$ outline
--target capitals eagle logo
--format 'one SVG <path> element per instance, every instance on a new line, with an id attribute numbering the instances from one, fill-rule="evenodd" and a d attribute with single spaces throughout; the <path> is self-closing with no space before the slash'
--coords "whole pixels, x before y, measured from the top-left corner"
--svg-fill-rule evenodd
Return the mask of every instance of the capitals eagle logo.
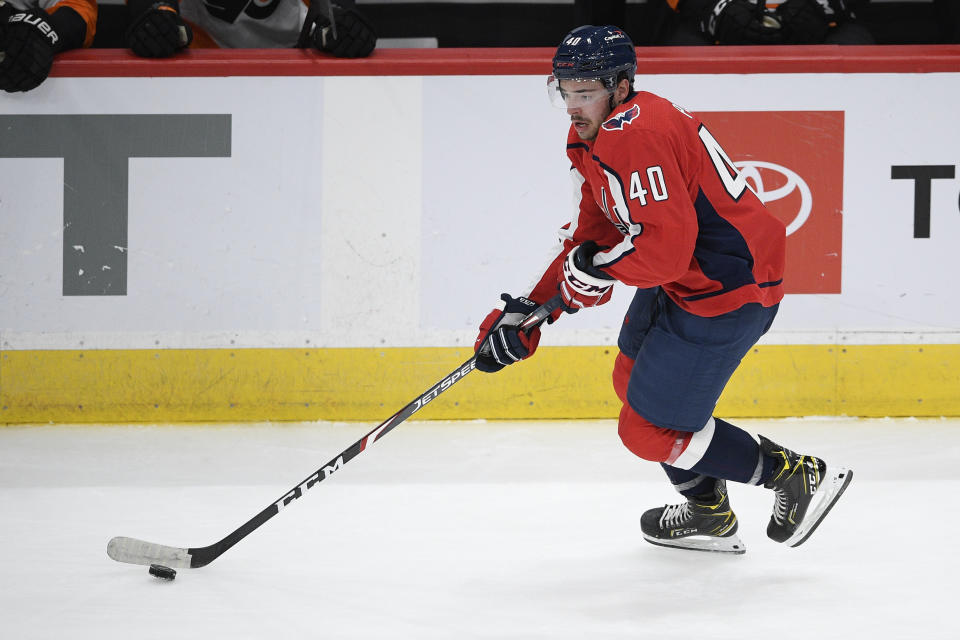
<path id="1" fill-rule="evenodd" d="M 627 110 L 602 123 L 602 128 L 607 131 L 616 131 L 623 130 L 625 126 L 631 123 L 640 113 L 639 105 L 636 104 Z"/>

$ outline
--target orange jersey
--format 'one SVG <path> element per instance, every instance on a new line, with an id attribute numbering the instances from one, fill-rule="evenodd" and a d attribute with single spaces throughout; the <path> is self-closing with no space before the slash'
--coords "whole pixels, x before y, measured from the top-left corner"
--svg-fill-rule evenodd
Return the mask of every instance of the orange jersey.
<path id="1" fill-rule="evenodd" d="M 786 237 L 784 224 L 768 212 L 703 123 L 689 112 L 653 94 L 640 91 L 618 106 L 602 125 L 594 142 L 581 141 L 572 126 L 568 136 L 567 151 L 580 202 L 576 218 L 561 230 L 562 250 L 532 290 L 531 299 L 543 301 L 555 294 L 558 282 L 558 265 L 564 254 L 580 243 L 591 240 L 606 248 L 595 256 L 593 265 L 626 285 L 642 288 L 660 286 L 679 307 L 699 316 L 716 316 L 754 302 L 770 307 L 782 300 Z"/>

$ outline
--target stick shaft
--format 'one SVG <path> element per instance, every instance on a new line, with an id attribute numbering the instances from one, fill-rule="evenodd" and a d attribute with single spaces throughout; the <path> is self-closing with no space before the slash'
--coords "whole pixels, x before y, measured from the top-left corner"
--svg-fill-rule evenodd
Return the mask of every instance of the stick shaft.
<path id="1" fill-rule="evenodd" d="M 332 475 L 378 440 L 475 369 L 476 356 L 473 356 L 459 367 L 385 421 L 376 427 L 275 501 L 246 523 L 211 547 L 189 550 L 192 556 L 191 567 L 199 567 L 209 563 L 266 522 L 314 486 Z"/>
<path id="2" fill-rule="evenodd" d="M 186 549 L 166 546 L 126 537 L 115 537 L 108 543 L 108 555 L 115 560 L 135 564 L 168 564 L 164 566 L 199 568 L 207 565 L 265 523 L 311 488 L 337 471 L 371 445 L 472 372 L 476 366 L 476 356 L 471 356 L 467 361 L 365 435 L 241 526 L 216 543 L 205 547 Z M 557 295 L 539 307 L 523 320 L 520 327 L 528 331 L 544 322 L 561 305 L 561 297 Z"/>

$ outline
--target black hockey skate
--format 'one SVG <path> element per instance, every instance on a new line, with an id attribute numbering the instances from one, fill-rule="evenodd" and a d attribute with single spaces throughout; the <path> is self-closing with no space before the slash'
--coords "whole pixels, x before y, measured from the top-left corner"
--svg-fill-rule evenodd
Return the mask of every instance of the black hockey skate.
<path id="1" fill-rule="evenodd" d="M 641 527 L 644 538 L 652 544 L 669 547 L 694 550 L 738 554 L 745 554 L 745 546 L 736 534 L 738 526 L 736 516 L 730 508 L 725 481 L 718 480 L 712 497 L 706 499 L 688 498 L 687 502 L 649 510 L 644 513 L 641 519 Z"/>
<path id="2" fill-rule="evenodd" d="M 760 440 L 762 453 L 774 458 L 778 465 L 773 475 L 763 486 L 775 490 L 776 498 L 767 531 L 768 537 L 792 547 L 797 547 L 809 538 L 852 480 L 853 471 L 839 467 L 828 467 L 824 461 L 813 456 L 799 455 L 773 442 L 761 435 Z"/>

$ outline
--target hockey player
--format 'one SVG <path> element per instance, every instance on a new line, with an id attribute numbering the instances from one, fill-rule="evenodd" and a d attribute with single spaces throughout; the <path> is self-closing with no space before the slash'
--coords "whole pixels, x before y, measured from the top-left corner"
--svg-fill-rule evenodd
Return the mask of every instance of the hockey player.
<path id="1" fill-rule="evenodd" d="M 0 0 L 0 88 L 7 92 L 25 92 L 37 87 L 48 77 L 55 56 L 59 53 L 71 49 L 90 46 L 93 40 L 97 17 L 97 6 L 95 0 Z"/>
<path id="2" fill-rule="evenodd" d="M 726 489 L 726 481 L 761 485 L 776 492 L 767 536 L 793 547 L 805 542 L 849 483 L 853 473 L 809 455 L 800 455 L 760 435 L 758 442 L 744 430 L 712 414 L 723 389 L 743 357 L 772 324 L 783 295 L 785 226 L 766 210 L 707 127 L 691 113 L 661 97 L 632 89 L 637 56 L 631 40 L 617 27 L 582 26 L 568 33 L 555 53 L 548 89 L 554 103 L 566 109 L 572 121 L 566 146 L 579 207 L 574 220 L 562 228 L 555 256 L 531 290 L 518 299 L 503 293 L 503 304 L 486 315 L 476 341 L 477 369 L 491 373 L 533 354 L 539 341 L 539 329 L 527 334 L 516 328 L 525 314 L 560 291 L 565 312 L 587 311 L 608 301 L 615 283 L 636 288 L 619 336 L 612 383 L 622 403 L 618 433 L 628 449 L 641 458 L 660 463 L 685 502 L 645 511 L 640 522 L 645 539 L 658 545 L 736 553 L 744 551 Z"/>
<path id="3" fill-rule="evenodd" d="M 848 44 L 863 45 L 876 44 L 868 29 L 856 22 L 853 5 L 860 4 L 859 0 L 666 0 L 668 5 L 679 14 L 681 25 L 676 34 L 664 44 L 720 44 L 743 45 L 778 44 Z"/>
<path id="4" fill-rule="evenodd" d="M 129 24 L 125 36 L 128 45 L 137 56 L 158 58 L 169 57 L 189 46 L 211 48 L 284 48 L 289 47 L 312 48 L 328 52 L 337 57 L 366 57 L 375 49 L 376 35 L 370 23 L 355 9 L 353 0 L 341 0 L 333 4 L 319 0 L 311 6 L 310 0 L 277 0 L 267 3 L 258 3 L 239 0 L 211 3 L 198 0 L 128 0 Z M 332 12 L 334 25 L 329 19 L 327 8 Z"/>

